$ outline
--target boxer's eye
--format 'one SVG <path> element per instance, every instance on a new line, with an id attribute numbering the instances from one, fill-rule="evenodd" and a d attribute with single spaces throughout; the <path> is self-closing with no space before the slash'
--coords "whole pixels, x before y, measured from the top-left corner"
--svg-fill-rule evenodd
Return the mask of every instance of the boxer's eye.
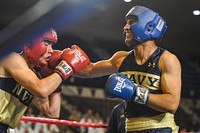
<path id="1" fill-rule="evenodd" d="M 130 25 L 137 23 L 137 18 L 133 17 L 129 19 L 128 19 L 127 23 Z"/>
<path id="2" fill-rule="evenodd" d="M 52 47 L 54 43 L 55 45 L 55 42 L 50 40 L 45 40 L 43 41 L 44 45 L 48 46 L 46 45 L 52 45 Z"/>

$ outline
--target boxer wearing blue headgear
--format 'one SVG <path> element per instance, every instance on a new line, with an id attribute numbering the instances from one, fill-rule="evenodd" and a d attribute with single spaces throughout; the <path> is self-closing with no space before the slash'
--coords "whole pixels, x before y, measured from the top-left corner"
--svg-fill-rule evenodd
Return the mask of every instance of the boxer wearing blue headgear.
<path id="1" fill-rule="evenodd" d="M 181 66 L 177 57 L 172 53 L 163 48 L 157 46 L 157 40 L 160 40 L 163 36 L 167 28 L 166 23 L 163 18 L 153 11 L 143 6 L 135 6 L 126 14 L 126 23 L 124 27 L 125 35 L 125 43 L 133 48 L 131 51 L 118 51 L 109 59 L 96 62 L 97 63 L 92 63 L 79 73 L 78 77 L 98 77 L 108 75 L 110 75 L 105 85 L 105 93 L 110 98 L 119 98 L 125 101 L 125 111 L 124 115 L 126 119 L 125 128 L 127 133 L 178 133 L 178 127 L 174 120 L 174 114 L 179 106 L 181 90 Z M 109 127 L 106 133 L 111 133 L 111 131 L 113 127 Z M 116 115 L 114 119 L 120 118 L 121 117 Z"/>
<path id="2" fill-rule="evenodd" d="M 126 15 L 126 20 L 130 19 L 131 18 L 136 20 L 136 22 L 131 25 L 130 29 L 134 37 L 132 41 L 129 45 L 134 47 L 136 45 L 140 43 L 151 39 L 155 39 L 160 40 L 163 36 L 167 28 L 165 20 L 157 13 L 148 8 L 147 8 L 143 6 L 134 6 L 133 8 L 129 10 L 129 11 Z"/>

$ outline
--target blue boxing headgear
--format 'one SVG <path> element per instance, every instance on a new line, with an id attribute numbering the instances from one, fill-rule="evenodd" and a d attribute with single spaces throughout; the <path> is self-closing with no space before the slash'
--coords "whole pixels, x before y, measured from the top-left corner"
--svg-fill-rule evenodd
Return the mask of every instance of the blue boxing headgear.
<path id="1" fill-rule="evenodd" d="M 167 28 L 166 22 L 165 21 L 159 14 L 155 12 L 150 9 L 143 6 L 134 6 L 126 15 L 126 20 L 129 18 L 133 17 L 136 18 L 137 22 L 131 25 L 130 29 L 134 36 L 134 38 L 131 45 L 131 46 L 135 47 L 134 46 L 140 43 L 151 39 L 155 39 L 160 40 L 163 36 Z"/>

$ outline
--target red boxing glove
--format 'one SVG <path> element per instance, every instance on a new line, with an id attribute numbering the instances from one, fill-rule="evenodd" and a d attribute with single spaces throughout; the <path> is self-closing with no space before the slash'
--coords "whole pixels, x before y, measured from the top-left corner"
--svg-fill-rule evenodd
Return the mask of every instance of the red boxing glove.
<path id="1" fill-rule="evenodd" d="M 58 50 L 54 50 L 54 51 L 51 56 L 49 60 L 47 65 L 41 67 L 41 70 L 45 77 L 49 76 L 50 75 L 54 72 L 55 67 L 58 65 L 61 60 L 61 57 L 62 51 Z"/>
<path id="2" fill-rule="evenodd" d="M 61 75 L 61 76 L 64 80 L 68 78 L 70 76 L 75 72 L 78 72 L 85 68 L 90 62 L 90 60 L 88 56 L 86 54 L 82 49 L 75 45 L 74 44 L 71 48 L 70 50 L 70 48 L 64 49 L 62 54 L 61 57 L 62 61 L 57 65 L 55 71 Z"/>
<path id="3" fill-rule="evenodd" d="M 43 75 L 43 77 L 46 77 L 50 75 L 54 72 L 54 69 L 48 67 L 48 65 L 45 65 L 41 67 L 41 71 Z"/>
<path id="4" fill-rule="evenodd" d="M 54 50 L 54 51 L 51 56 L 49 60 L 48 66 L 53 69 L 55 69 L 55 67 L 59 64 L 62 59 L 61 58 L 62 51 L 58 50 Z"/>
<path id="5" fill-rule="evenodd" d="M 74 72 L 78 72 L 85 68 L 90 62 L 90 59 L 89 58 L 83 50 L 79 47 L 75 45 L 73 45 L 70 50 L 69 48 L 64 50 L 63 55 L 62 53 L 61 58 L 67 62 L 67 63 L 71 65 L 74 71 Z"/>

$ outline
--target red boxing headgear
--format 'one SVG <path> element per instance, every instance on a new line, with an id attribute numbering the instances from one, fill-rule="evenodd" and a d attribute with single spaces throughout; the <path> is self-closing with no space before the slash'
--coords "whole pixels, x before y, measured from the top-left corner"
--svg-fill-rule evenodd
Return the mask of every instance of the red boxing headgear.
<path id="1" fill-rule="evenodd" d="M 58 39 L 57 38 L 57 34 L 55 30 L 55 29 L 52 28 L 46 32 L 39 37 L 31 41 L 31 46 L 27 45 L 24 46 L 23 50 L 25 54 L 29 57 L 29 62 L 33 64 L 34 65 L 38 66 L 39 64 L 39 58 L 44 54 L 47 52 L 47 46 L 44 45 L 43 41 L 53 41 L 51 42 L 56 43 Z"/>

